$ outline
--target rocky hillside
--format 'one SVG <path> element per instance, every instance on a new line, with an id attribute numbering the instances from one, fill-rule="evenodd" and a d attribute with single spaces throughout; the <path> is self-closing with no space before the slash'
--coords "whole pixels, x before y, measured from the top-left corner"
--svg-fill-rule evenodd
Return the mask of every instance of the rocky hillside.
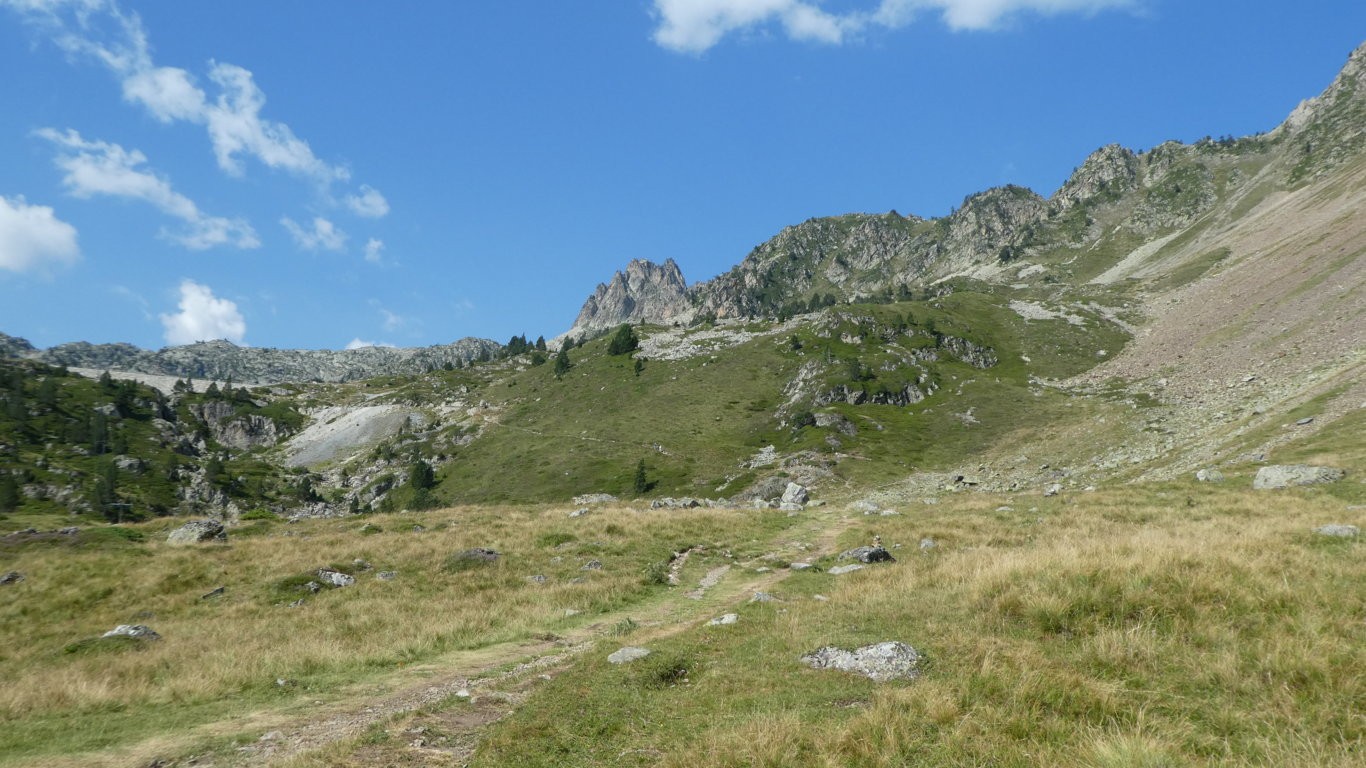
<path id="1" fill-rule="evenodd" d="M 68 343 L 39 351 L 25 340 L 0 334 L 0 356 L 22 358 L 72 368 L 113 370 L 254 384 L 294 381 L 343 382 L 385 375 L 409 375 L 445 367 L 466 365 L 475 360 L 487 359 L 500 351 L 502 345 L 486 339 L 466 338 L 450 344 L 418 348 L 367 347 L 349 350 L 287 350 L 238 346 L 223 340 L 212 341 L 148 351 L 129 344 L 92 344 L 85 342 Z"/>
<path id="2" fill-rule="evenodd" d="M 832 303 L 906 296 L 957 275 L 1003 283 L 1085 282 L 1145 248 L 1155 248 L 1203 226 L 1213 216 L 1227 218 L 1245 215 L 1249 188 L 1291 190 L 1319 181 L 1360 157 L 1366 133 L 1366 45 L 1352 53 L 1344 69 L 1324 93 L 1301 104 L 1282 125 L 1267 134 L 1243 138 L 1206 139 L 1187 145 L 1172 140 L 1140 153 L 1113 144 L 1094 151 L 1050 198 L 1018 186 L 997 187 L 970 196 L 946 218 L 926 219 L 891 212 L 816 218 L 783 230 L 726 273 L 685 290 L 692 308 L 684 307 L 681 275 L 673 262 L 661 267 L 637 260 L 588 299 L 574 329 L 603 329 L 622 322 L 673 323 L 690 318 L 769 317 L 791 314 Z"/>

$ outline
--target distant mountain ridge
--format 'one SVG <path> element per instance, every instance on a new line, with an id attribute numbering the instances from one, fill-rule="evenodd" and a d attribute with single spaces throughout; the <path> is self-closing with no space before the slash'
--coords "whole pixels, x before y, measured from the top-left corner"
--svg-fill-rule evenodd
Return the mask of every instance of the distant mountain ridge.
<path id="1" fill-rule="evenodd" d="M 24 339 L 0 333 L 0 356 L 29 359 L 67 367 L 115 370 L 181 377 L 226 380 L 247 384 L 316 380 L 328 382 L 342 382 L 382 375 L 418 374 L 434 368 L 466 365 L 471 361 L 495 355 L 503 346 L 491 340 L 468 337 L 449 344 L 417 348 L 368 347 L 348 350 L 289 350 L 238 346 L 222 339 L 148 351 L 127 343 L 99 344 L 71 342 L 40 351 Z"/>
<path id="2" fill-rule="evenodd" d="M 1337 169 L 1359 155 L 1366 145 L 1366 47 L 1365 43 L 1352 52 L 1344 67 L 1324 93 L 1300 103 L 1281 125 L 1265 134 L 1242 138 L 1205 139 L 1189 145 L 1170 140 L 1141 153 L 1113 144 L 1094 151 L 1050 198 L 1011 184 L 970 195 L 948 216 L 932 219 L 897 214 L 853 214 L 816 218 L 786 228 L 750 252 L 736 267 L 710 280 L 687 287 L 677 264 L 636 260 L 589 296 L 569 334 L 597 334 L 621 323 L 686 323 L 701 317 L 732 318 L 769 317 L 802 311 L 825 302 L 862 300 L 905 289 L 923 288 L 955 276 L 998 282 L 1087 280 L 1096 272 L 1073 266 L 1082 255 L 1103 254 L 1116 261 L 1137 247 L 1196 225 L 1222 202 L 1243 195 L 1243 187 L 1254 178 L 1264 182 L 1268 173 L 1284 188 L 1296 188 Z"/>

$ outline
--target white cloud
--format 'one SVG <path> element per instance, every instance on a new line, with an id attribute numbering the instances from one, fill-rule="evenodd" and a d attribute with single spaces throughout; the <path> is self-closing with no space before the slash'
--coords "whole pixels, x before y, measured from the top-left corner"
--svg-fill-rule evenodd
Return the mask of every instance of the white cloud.
<path id="1" fill-rule="evenodd" d="M 279 221 L 291 235 L 299 247 L 306 250 L 319 250 L 340 251 L 344 249 L 347 237 L 346 233 L 339 229 L 330 221 L 321 217 L 314 217 L 312 229 L 306 229 L 288 217 L 284 217 Z"/>
<path id="2" fill-rule="evenodd" d="M 229 300 L 215 297 L 210 288 L 185 278 L 179 286 L 180 298 L 177 313 L 159 315 L 164 328 L 164 337 L 169 345 L 181 345 L 205 340 L 224 339 L 242 345 L 246 330 L 246 324 L 235 303 Z"/>
<path id="3" fill-rule="evenodd" d="M 777 24 L 790 39 L 831 44 L 845 43 L 870 27 L 897 28 L 910 24 L 921 11 L 939 12 L 946 25 L 955 30 L 978 30 L 989 29 L 1018 14 L 1096 13 L 1103 10 L 1131 7 L 1142 0 L 882 0 L 862 10 L 834 13 L 824 10 L 819 0 L 654 0 L 654 11 L 659 24 L 652 35 L 656 43 L 671 50 L 688 53 L 702 53 L 715 45 L 728 34 L 758 29 Z"/>
<path id="4" fill-rule="evenodd" d="M 359 189 L 359 194 L 346 197 L 346 205 L 357 215 L 369 218 L 381 218 L 389 213 L 390 207 L 384 196 L 377 190 L 367 185 L 362 184 Z"/>
<path id="5" fill-rule="evenodd" d="M 196 251 L 220 245 L 233 245 L 239 248 L 255 248 L 261 244 L 254 230 L 245 220 L 206 216 L 190 199 L 174 191 L 169 181 L 141 167 L 147 162 L 146 156 L 138 150 L 128 150 L 117 144 L 100 141 L 86 141 L 77 131 L 69 130 L 64 133 L 46 127 L 35 133 L 63 150 L 54 161 L 65 173 L 63 183 L 71 194 L 79 198 L 88 198 L 99 195 L 137 199 L 147 202 L 167 214 L 182 220 L 189 225 L 188 231 L 180 234 L 163 232 L 164 236 Z"/>
<path id="6" fill-rule="evenodd" d="M 375 264 L 381 264 L 383 259 L 384 243 L 380 240 L 372 238 L 367 241 L 364 250 L 364 257 L 366 261 Z"/>
<path id="7" fill-rule="evenodd" d="M 316 182 L 326 190 L 333 183 L 350 179 L 349 169 L 318 159 L 307 142 L 299 138 L 287 124 L 261 117 L 266 98 L 249 70 L 229 63 L 209 62 L 208 78 L 217 88 L 216 99 L 209 96 L 186 69 L 156 65 L 152 57 L 146 29 L 136 12 L 125 12 L 115 0 L 0 0 L 0 7 L 9 7 L 49 34 L 59 47 L 71 54 L 96 60 L 118 77 L 125 101 L 143 106 L 156 119 L 167 123 L 183 121 L 205 126 L 220 168 L 231 175 L 243 175 L 242 157 L 252 157 L 271 169 L 283 170 Z M 364 186 L 354 198 L 369 206 L 362 215 L 380 216 Z M 382 196 L 377 201 L 388 212 Z"/>
<path id="8" fill-rule="evenodd" d="M 27 204 L 22 195 L 12 199 L 0 196 L 0 269 L 16 272 L 37 271 L 49 266 L 73 264 L 80 258 L 76 228 L 57 218 L 51 207 Z"/>
<path id="9" fill-rule="evenodd" d="M 379 310 L 382 318 L 382 326 L 386 331 L 393 332 L 404 326 L 407 322 L 405 318 L 387 309 L 381 307 Z"/>
<path id="10" fill-rule="evenodd" d="M 344 349 L 351 350 L 374 347 L 390 348 L 394 348 L 395 345 L 385 342 L 376 342 L 363 340 L 357 337 L 348 342 Z"/>

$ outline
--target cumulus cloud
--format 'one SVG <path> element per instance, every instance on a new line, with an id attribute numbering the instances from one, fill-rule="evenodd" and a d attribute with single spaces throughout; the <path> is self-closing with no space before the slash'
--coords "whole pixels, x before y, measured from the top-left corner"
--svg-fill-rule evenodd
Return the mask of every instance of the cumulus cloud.
<path id="1" fill-rule="evenodd" d="M 179 286 L 180 298 L 178 305 L 179 311 L 173 314 L 161 314 L 160 319 L 164 328 L 164 338 L 169 345 L 181 345 L 201 341 L 225 339 L 242 345 L 246 330 L 246 322 L 233 301 L 216 297 L 208 286 L 199 284 L 189 279 L 183 279 Z"/>
<path id="2" fill-rule="evenodd" d="M 208 79 L 218 89 L 213 99 L 188 70 L 155 64 L 145 28 L 137 13 L 124 11 L 115 0 L 0 0 L 0 7 L 9 7 L 49 34 L 57 45 L 72 55 L 92 59 L 104 65 L 119 81 L 125 101 L 142 106 L 157 120 L 167 123 L 184 121 L 204 126 L 220 169 L 233 176 L 244 174 L 243 157 L 254 158 L 265 166 L 316 181 L 324 189 L 351 178 L 347 168 L 318 159 L 307 142 L 299 138 L 287 124 L 261 116 L 267 99 L 249 70 L 230 63 L 209 62 Z M 368 203 L 366 187 L 362 186 L 357 198 Z"/>
<path id="3" fill-rule="evenodd" d="M 364 250 L 364 257 L 366 261 L 375 264 L 380 264 L 383 260 L 384 243 L 380 240 L 372 238 L 367 241 Z"/>
<path id="4" fill-rule="evenodd" d="M 390 209 L 387 200 L 379 191 L 368 185 L 361 185 L 358 194 L 346 197 L 346 205 L 357 215 L 369 218 L 380 218 L 388 214 Z"/>
<path id="5" fill-rule="evenodd" d="M 42 270 L 52 266 L 70 265 L 80 259 L 76 228 L 57 218 L 52 207 L 28 205 L 23 197 L 7 198 L 0 195 L 0 268 L 17 273 Z"/>
<path id="6" fill-rule="evenodd" d="M 347 235 L 330 221 L 321 217 L 314 217 L 311 229 L 306 229 L 288 217 L 284 217 L 279 221 L 291 235 L 299 247 L 306 250 L 319 250 L 340 251 L 344 249 Z"/>
<path id="7" fill-rule="evenodd" d="M 1132 6 L 1139 0 L 883 0 L 867 3 L 867 8 L 835 14 L 823 9 L 819 0 L 654 0 L 654 10 L 658 23 L 652 38 L 661 46 L 678 52 L 700 53 L 710 49 L 728 34 L 778 26 L 789 39 L 840 45 L 870 28 L 898 28 L 912 23 L 921 12 L 938 13 L 946 25 L 955 30 L 980 30 L 993 28 L 1013 16 L 1024 13 L 1047 15 L 1066 13 L 1089 13 Z"/>
<path id="8" fill-rule="evenodd" d="M 188 225 L 187 231 L 180 233 L 163 232 L 164 236 L 196 251 L 222 245 L 233 245 L 239 248 L 256 248 L 261 244 L 253 228 L 245 220 L 208 216 L 201 211 L 194 202 L 174 190 L 169 181 L 144 168 L 148 158 L 138 150 L 128 150 L 118 144 L 86 140 L 75 130 L 61 132 L 46 128 L 36 131 L 37 135 L 57 145 L 61 151 L 54 162 L 65 172 L 63 183 L 71 194 L 79 198 L 88 198 L 101 195 L 142 200 L 171 216 L 181 219 Z"/>
<path id="9" fill-rule="evenodd" d="M 344 348 L 348 350 L 353 350 L 373 347 L 392 348 L 396 345 L 384 342 L 365 341 L 357 337 L 352 339 Z"/>

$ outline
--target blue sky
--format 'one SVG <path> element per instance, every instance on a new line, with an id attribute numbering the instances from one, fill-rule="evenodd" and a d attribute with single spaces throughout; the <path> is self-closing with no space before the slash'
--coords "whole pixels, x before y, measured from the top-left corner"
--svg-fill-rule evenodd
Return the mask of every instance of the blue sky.
<path id="1" fill-rule="evenodd" d="M 1271 130 L 1299 101 L 1322 91 L 1366 33 L 1366 3 L 1354 0 L 1303 3 L 1148 0 L 506 0 L 495 3 L 230 2 L 200 3 L 94 0 L 0 0 L 0 330 L 48 346 L 70 340 L 127 341 L 149 348 L 218 336 L 254 346 L 332 348 L 366 342 L 411 346 L 443 343 L 465 336 L 555 335 L 569 327 L 586 294 L 632 258 L 675 259 L 691 282 L 723 272 L 780 229 L 811 217 L 858 211 L 943 215 L 976 190 L 1018 183 L 1047 195 L 1095 148 L 1114 141 L 1141 150 L 1161 142 Z"/>

